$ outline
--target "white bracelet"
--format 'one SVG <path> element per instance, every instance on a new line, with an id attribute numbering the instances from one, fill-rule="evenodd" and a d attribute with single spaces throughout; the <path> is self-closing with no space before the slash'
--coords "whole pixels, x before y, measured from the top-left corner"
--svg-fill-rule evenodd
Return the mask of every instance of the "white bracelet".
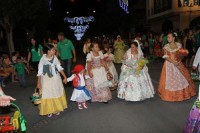
<path id="1" fill-rule="evenodd" d="M 4 93 L 1 93 L 0 96 L 1 97 L 5 95 Z"/>

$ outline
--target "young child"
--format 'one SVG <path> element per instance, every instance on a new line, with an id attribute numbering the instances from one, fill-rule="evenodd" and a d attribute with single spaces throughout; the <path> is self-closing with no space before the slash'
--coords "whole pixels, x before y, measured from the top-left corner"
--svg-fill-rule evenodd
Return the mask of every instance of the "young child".
<path id="1" fill-rule="evenodd" d="M 118 82 L 118 74 L 115 67 L 113 63 L 114 59 L 114 55 L 111 53 L 112 49 L 108 47 L 104 47 L 104 49 L 106 53 L 104 55 L 104 61 L 106 62 L 109 69 L 113 77 L 112 81 L 112 85 L 111 90 L 115 90 L 117 86 Z"/>
<path id="2" fill-rule="evenodd" d="M 29 72 L 24 63 L 23 62 L 22 57 L 18 56 L 16 59 L 16 62 L 14 66 L 15 70 L 16 70 L 20 85 L 20 87 L 21 87 L 25 88 L 26 86 L 25 73 L 25 69 L 28 74 Z"/>
<path id="3" fill-rule="evenodd" d="M 85 87 L 85 78 L 86 78 L 84 74 L 85 70 L 84 66 L 82 65 L 76 65 L 73 70 L 72 72 L 75 73 L 72 76 L 67 79 L 68 82 L 72 81 L 73 83 L 74 89 L 72 94 L 71 101 L 73 101 L 77 102 L 78 108 L 78 109 L 82 110 L 83 108 L 87 109 L 88 107 L 86 102 L 91 99 L 90 95 L 88 91 Z"/>
<path id="4" fill-rule="evenodd" d="M 110 82 L 107 77 L 107 74 L 111 75 L 109 69 L 107 65 L 103 59 L 104 59 L 103 53 L 100 51 L 98 43 L 92 43 L 91 45 L 91 49 L 90 53 L 87 54 L 86 61 L 88 63 L 86 63 L 88 75 L 91 77 L 86 80 L 86 82 L 87 88 L 90 93 L 92 100 L 92 102 L 102 102 L 106 104 L 108 103 L 108 101 L 112 99 L 112 95 L 109 86 L 110 88 Z"/>
<path id="5" fill-rule="evenodd" d="M 67 108 L 67 104 L 64 87 L 63 84 L 64 82 L 66 85 L 67 81 L 67 78 L 59 61 L 55 54 L 56 51 L 54 46 L 49 44 L 46 44 L 44 48 L 44 54 L 39 63 L 39 67 L 37 76 L 38 76 L 37 88 L 41 88 L 42 92 L 41 103 L 39 107 L 40 111 L 39 115 L 48 115 L 48 117 L 52 117 L 53 114 L 59 115 L 61 111 L 63 111 Z M 60 72 L 63 77 L 63 83 L 60 75 Z"/>

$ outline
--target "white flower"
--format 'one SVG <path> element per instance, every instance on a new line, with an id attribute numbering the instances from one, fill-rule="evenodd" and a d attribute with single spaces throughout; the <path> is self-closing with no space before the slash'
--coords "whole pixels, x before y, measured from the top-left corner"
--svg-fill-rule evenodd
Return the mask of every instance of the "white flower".
<path id="1" fill-rule="evenodd" d="M 174 33 L 174 34 L 177 38 L 178 34 L 175 32 Z"/>

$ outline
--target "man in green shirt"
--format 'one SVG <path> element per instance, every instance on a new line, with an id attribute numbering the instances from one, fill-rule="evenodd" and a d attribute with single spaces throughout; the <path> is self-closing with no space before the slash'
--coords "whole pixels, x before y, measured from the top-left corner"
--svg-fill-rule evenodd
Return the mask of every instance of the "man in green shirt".
<path id="1" fill-rule="evenodd" d="M 62 66 L 64 67 L 65 72 L 68 77 L 71 76 L 72 59 L 73 57 L 73 62 L 76 62 L 76 52 L 74 46 L 71 41 L 71 40 L 65 38 L 64 33 L 63 34 L 62 32 L 58 34 L 58 39 L 59 41 L 57 45 L 57 56 L 59 56 L 62 62 Z"/>

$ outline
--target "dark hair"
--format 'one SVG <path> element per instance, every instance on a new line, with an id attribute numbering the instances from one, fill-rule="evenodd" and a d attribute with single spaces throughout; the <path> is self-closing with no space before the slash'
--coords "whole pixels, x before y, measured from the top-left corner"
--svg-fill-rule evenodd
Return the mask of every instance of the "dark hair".
<path id="1" fill-rule="evenodd" d="M 50 49 L 51 50 L 53 47 L 54 49 L 54 46 L 50 44 L 46 44 L 43 50 L 43 51 L 46 55 Z"/>
<path id="2" fill-rule="evenodd" d="M 99 43 L 97 42 L 92 42 L 89 49 L 90 49 L 91 52 L 92 50 L 92 48 L 95 47 L 93 46 L 97 44 L 99 47 Z"/>
<path id="3" fill-rule="evenodd" d="M 65 34 L 63 32 L 59 32 L 58 35 L 58 36 L 62 36 L 65 37 Z"/>
<path id="4" fill-rule="evenodd" d="M 14 56 L 18 53 L 16 52 L 14 52 L 13 51 L 12 56 Z"/>
<path id="5" fill-rule="evenodd" d="M 10 57 L 6 54 L 3 54 L 2 57 L 3 60 L 8 58 Z"/>
<path id="6" fill-rule="evenodd" d="M 131 42 L 130 46 L 132 45 L 136 45 L 134 46 L 138 47 L 138 43 L 136 41 L 132 41 L 134 42 Z"/>
<path id="7" fill-rule="evenodd" d="M 19 59 L 19 60 L 23 58 L 20 56 L 18 56 L 17 59 Z"/>
<path id="8" fill-rule="evenodd" d="M 33 38 L 36 42 L 35 45 L 35 49 L 38 53 L 39 47 L 39 45 L 37 41 L 33 36 L 30 40 L 30 42 Z M 33 46 L 32 44 L 31 44 L 28 50 L 29 50 L 30 53 Z"/>
<path id="9" fill-rule="evenodd" d="M 177 38 L 178 36 L 179 35 L 175 32 L 170 32 L 167 34 L 171 34 L 173 37 Z"/>
<path id="10" fill-rule="evenodd" d="M 170 34 L 176 39 L 173 41 L 177 42 L 178 40 L 177 41 L 178 38 L 178 34 L 175 32 L 169 32 L 168 35 Z"/>

